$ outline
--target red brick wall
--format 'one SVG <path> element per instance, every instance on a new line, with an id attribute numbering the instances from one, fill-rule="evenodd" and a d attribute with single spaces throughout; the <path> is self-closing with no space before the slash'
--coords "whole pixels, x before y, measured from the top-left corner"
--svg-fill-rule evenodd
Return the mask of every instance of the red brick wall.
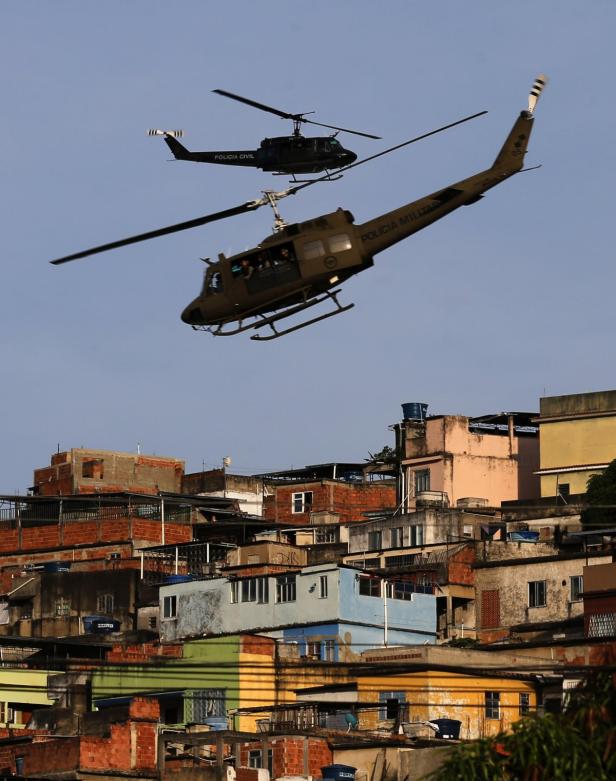
<path id="1" fill-rule="evenodd" d="M 269 738 L 267 742 L 267 748 L 271 748 L 273 753 L 273 779 L 282 776 L 305 775 L 305 760 L 307 760 L 307 774 L 318 778 L 322 777 L 321 768 L 332 763 L 333 754 L 326 740 L 322 738 L 285 737 Z M 248 765 L 249 750 L 261 750 L 261 742 L 245 743 L 240 746 L 240 759 L 242 766 Z M 254 781 L 250 777 L 245 781 Z"/>
<path id="2" fill-rule="evenodd" d="M 154 643 L 144 643 L 136 645 L 114 645 L 111 650 L 106 654 L 106 662 L 142 663 L 162 657 L 165 658 L 182 658 L 183 652 L 183 644 L 167 644 L 163 645 Z"/>
<path id="3" fill-rule="evenodd" d="M 475 581 L 475 572 L 472 568 L 472 563 L 476 560 L 475 545 L 469 545 L 450 557 L 448 564 L 448 579 L 450 583 L 469 585 L 474 585 Z"/>
<path id="4" fill-rule="evenodd" d="M 264 498 L 264 517 L 269 520 L 298 525 L 308 525 L 310 521 L 310 513 L 292 513 L 292 494 L 300 492 L 313 491 L 312 512 L 328 511 L 340 514 L 340 521 L 345 522 L 365 519 L 363 515 L 364 511 L 392 508 L 396 507 L 396 489 L 394 484 L 376 482 L 372 483 L 348 483 L 331 480 L 327 481 L 312 481 L 290 485 L 274 486 L 273 493 Z"/>
<path id="5" fill-rule="evenodd" d="M 70 521 L 62 523 L 21 529 L 21 546 L 19 539 L 19 530 L 2 530 L 0 534 L 0 550 L 3 566 L 13 563 L 26 563 L 34 560 L 29 556 L 11 561 L 5 555 L 18 554 L 27 551 L 45 551 L 49 552 L 42 560 L 47 561 L 63 558 L 61 552 L 63 548 L 70 548 L 82 545 L 95 545 L 99 543 L 114 543 L 129 542 L 136 539 L 161 544 L 162 536 L 161 522 L 144 519 L 118 519 L 111 521 Z M 192 525 L 185 523 L 167 522 L 165 526 L 165 543 L 170 544 L 192 541 Z M 72 551 L 68 551 L 68 558 L 72 558 Z"/>
<path id="6" fill-rule="evenodd" d="M 74 737 L 35 743 L 20 747 L 13 747 L 14 756 L 24 756 L 24 776 L 65 771 L 77 770 L 79 766 L 79 737 Z"/>

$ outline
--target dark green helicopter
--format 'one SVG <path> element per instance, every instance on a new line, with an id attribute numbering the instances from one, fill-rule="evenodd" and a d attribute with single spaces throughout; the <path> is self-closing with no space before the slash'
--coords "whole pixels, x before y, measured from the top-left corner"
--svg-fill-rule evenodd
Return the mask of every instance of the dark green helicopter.
<path id="1" fill-rule="evenodd" d="M 219 254 L 217 262 L 206 259 L 207 267 L 201 292 L 183 311 L 182 320 L 196 329 L 205 330 L 216 336 L 234 335 L 251 329 L 270 328 L 272 333 L 252 335 L 251 339 L 262 341 L 273 339 L 350 309 L 354 304 L 343 306 L 338 302 L 339 284 L 373 265 L 375 255 L 445 216 L 459 207 L 477 203 L 488 190 L 522 170 L 534 118 L 534 107 L 547 80 L 543 75 L 536 79 L 529 97 L 528 109 L 521 112 L 491 167 L 424 197 L 358 225 L 349 211 L 342 209 L 299 223 L 287 225 L 278 214 L 277 201 L 325 178 L 314 180 L 278 193 L 265 192 L 264 197 L 226 210 L 103 245 L 51 261 L 60 264 L 119 247 L 202 225 L 270 205 L 275 213 L 275 230 L 256 247 L 230 257 Z M 279 322 L 327 300 L 335 306 L 331 311 L 283 330 L 276 329 Z M 473 115 L 350 165 L 346 170 L 477 116 Z"/>

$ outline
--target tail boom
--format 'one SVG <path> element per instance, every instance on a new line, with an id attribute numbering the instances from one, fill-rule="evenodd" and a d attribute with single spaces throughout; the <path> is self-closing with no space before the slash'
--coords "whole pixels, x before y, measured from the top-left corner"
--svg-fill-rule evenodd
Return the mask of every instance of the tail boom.
<path id="1" fill-rule="evenodd" d="M 362 252 L 371 257 L 424 228 L 462 206 L 471 204 L 479 200 L 485 192 L 521 170 L 528 144 L 534 117 L 527 111 L 522 111 L 508 136 L 491 168 L 485 170 L 470 177 L 355 227 L 362 243 Z"/>

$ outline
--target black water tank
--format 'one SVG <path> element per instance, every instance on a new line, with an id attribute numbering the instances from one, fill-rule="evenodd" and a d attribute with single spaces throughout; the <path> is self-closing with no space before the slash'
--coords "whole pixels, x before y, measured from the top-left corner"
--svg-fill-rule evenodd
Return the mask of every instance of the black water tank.
<path id="1" fill-rule="evenodd" d="M 411 403 L 402 403 L 403 417 L 406 420 L 413 420 L 424 421 L 426 417 L 428 405 L 427 403 L 420 403 L 415 402 Z"/>
<path id="2" fill-rule="evenodd" d="M 356 767 L 339 764 L 333 764 L 321 768 L 323 779 L 327 779 L 333 781 L 354 781 L 357 768 Z"/>

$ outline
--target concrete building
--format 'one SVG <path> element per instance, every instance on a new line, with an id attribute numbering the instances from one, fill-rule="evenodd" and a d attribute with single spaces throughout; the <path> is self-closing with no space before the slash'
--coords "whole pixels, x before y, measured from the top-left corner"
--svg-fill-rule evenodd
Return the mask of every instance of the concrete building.
<path id="1" fill-rule="evenodd" d="M 257 632 L 299 645 L 301 655 L 331 661 L 353 659 L 362 649 L 383 645 L 434 642 L 436 635 L 436 600 L 432 594 L 389 594 L 381 582 L 374 583 L 353 569 L 330 564 L 309 567 L 284 574 L 237 579 L 218 578 L 213 580 L 180 583 L 160 588 L 161 641 L 174 642 L 201 636 L 223 635 L 241 632 Z"/>
<path id="2" fill-rule="evenodd" d="M 240 512 L 255 516 L 261 516 L 263 512 L 264 485 L 262 478 L 231 474 L 226 469 L 222 468 L 183 475 L 182 488 L 183 493 L 194 495 L 207 495 L 233 499 L 237 500 Z"/>
<path id="3" fill-rule="evenodd" d="M 521 639 L 532 640 L 549 635 L 550 639 L 563 639 L 568 636 L 583 637 L 583 571 L 586 564 L 604 564 L 612 561 L 612 552 L 608 550 L 581 550 L 581 545 L 572 551 L 565 551 L 552 542 L 527 542 L 497 541 L 478 544 L 477 560 L 473 566 L 475 571 L 477 637 L 485 643 L 508 639 L 514 642 Z"/>
<path id="4" fill-rule="evenodd" d="M 398 490 L 398 505 L 404 513 L 416 508 L 418 500 L 426 500 L 444 507 L 499 506 L 503 500 L 534 497 L 540 494 L 534 473 L 538 466 L 538 448 L 537 427 L 531 423 L 532 414 L 516 412 L 470 418 L 456 415 L 424 416 L 422 409 L 417 417 L 407 417 L 393 427 L 396 433 L 396 450 L 399 459 Z M 402 405 L 413 409 L 409 414 L 415 414 L 415 408 L 428 405 Z"/>
<path id="5" fill-rule="evenodd" d="M 82 448 L 73 448 L 68 451 L 52 454 L 50 466 L 35 469 L 32 491 L 35 495 L 43 496 L 131 492 L 147 494 L 157 494 L 161 492 L 181 493 L 184 461 L 174 458 L 133 453 Z"/>
<path id="6" fill-rule="evenodd" d="M 139 573 L 134 569 L 123 569 L 98 571 L 94 579 L 92 571 L 73 569 L 68 564 L 62 565 L 52 565 L 56 572 L 40 570 L 27 570 L 11 580 L 10 590 L 0 595 L 0 634 L 25 637 L 55 637 L 76 636 L 94 633 L 106 634 L 133 630 L 136 625 L 137 581 Z"/>
<path id="7" fill-rule="evenodd" d="M 540 477 L 542 497 L 561 497 L 566 501 L 569 496 L 585 493 L 588 480 L 591 476 L 604 470 L 616 456 L 616 390 L 540 398 L 540 416 L 536 418 L 540 431 L 540 467 L 537 473 Z"/>

